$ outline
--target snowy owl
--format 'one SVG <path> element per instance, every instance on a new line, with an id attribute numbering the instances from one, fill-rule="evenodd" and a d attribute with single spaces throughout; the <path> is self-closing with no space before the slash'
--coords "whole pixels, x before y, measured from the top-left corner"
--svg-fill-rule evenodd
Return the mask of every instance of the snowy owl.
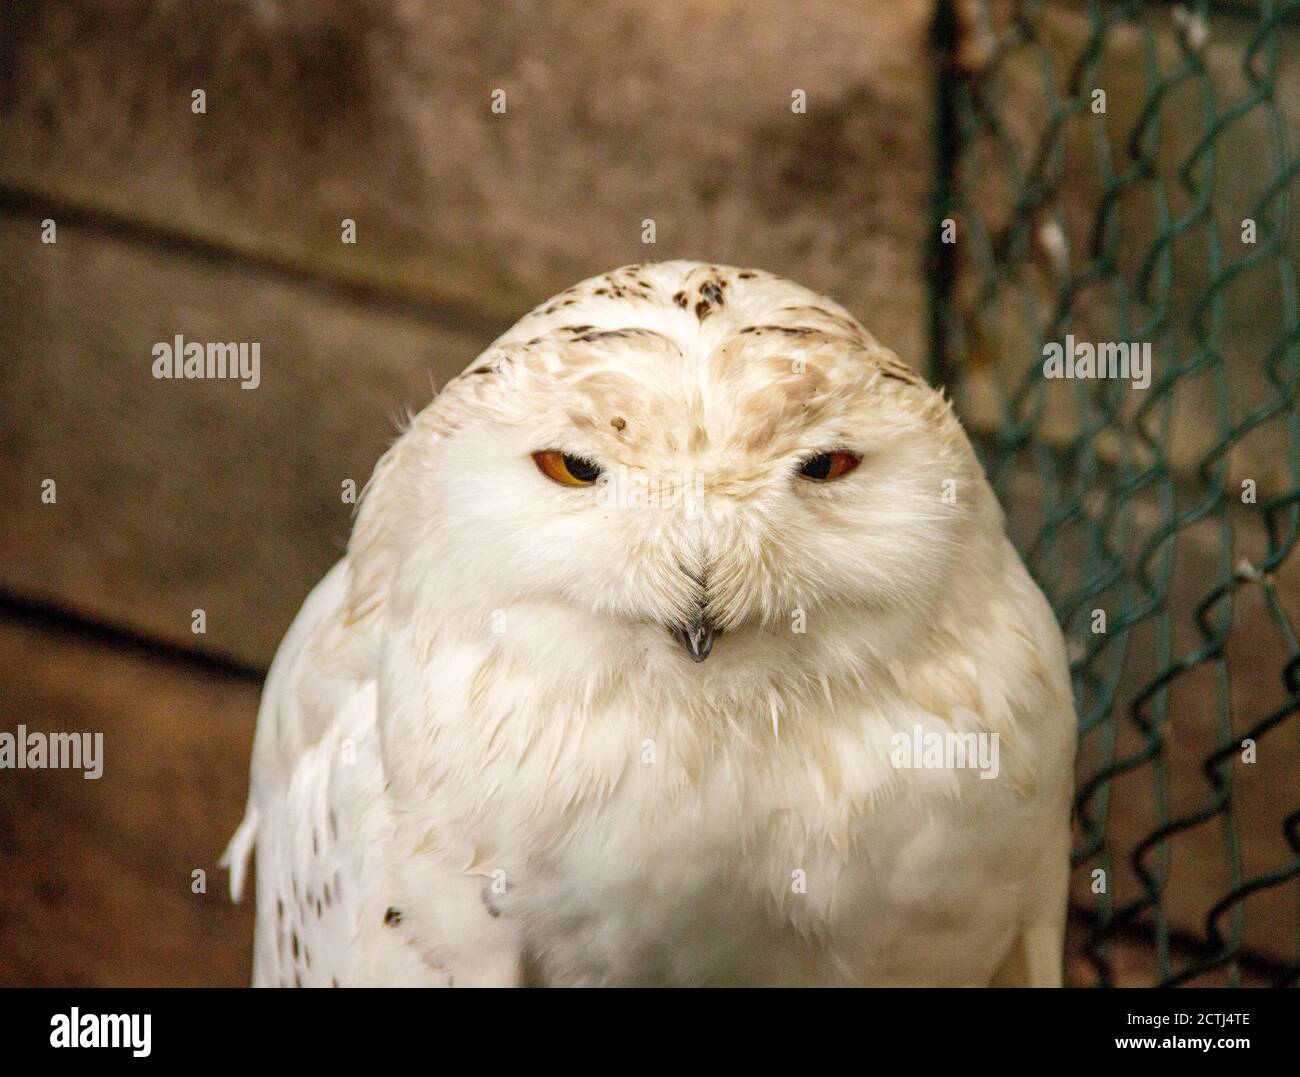
<path id="1" fill-rule="evenodd" d="M 346 554 L 308 597 L 273 661 L 259 711 L 247 812 L 225 855 L 236 900 L 256 849 L 256 985 L 1059 985 L 1061 977 L 1076 722 L 1061 631 L 1006 536 L 1002 513 L 949 403 L 835 303 L 771 273 L 681 261 L 625 267 L 570 288 L 529 313 L 438 394 L 380 460 L 363 496 Z"/>

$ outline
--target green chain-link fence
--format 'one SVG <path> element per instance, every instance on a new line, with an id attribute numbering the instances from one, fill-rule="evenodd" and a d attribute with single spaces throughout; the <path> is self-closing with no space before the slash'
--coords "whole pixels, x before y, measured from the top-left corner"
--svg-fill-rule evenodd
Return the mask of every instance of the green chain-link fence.
<path id="1" fill-rule="evenodd" d="M 941 181 L 934 253 L 934 378 L 949 387 L 982 449 L 1018 544 L 1067 629 L 1081 723 L 1071 947 L 1093 983 L 1296 983 L 1300 975 L 1300 646 L 1290 617 L 1300 606 L 1300 558 L 1290 558 L 1300 524 L 1300 303 L 1296 280 L 1297 222 L 1288 205 L 1300 183 L 1300 2 L 1187 3 L 942 0 L 938 24 Z M 1118 343 L 1151 345 L 1150 385 L 1131 364 L 1125 377 L 1052 377 L 1043 360 L 1055 343 L 1067 354 Z"/>

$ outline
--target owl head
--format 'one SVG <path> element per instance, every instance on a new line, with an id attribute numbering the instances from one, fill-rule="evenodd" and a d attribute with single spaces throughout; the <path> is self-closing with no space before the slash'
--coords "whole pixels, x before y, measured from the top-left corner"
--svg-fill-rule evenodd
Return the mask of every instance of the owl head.
<path id="1" fill-rule="evenodd" d="M 1001 515 L 948 403 L 836 303 L 770 273 L 687 262 L 627 266 L 574 286 L 529 313 L 441 391 L 382 460 L 363 503 L 352 544 L 351 618 L 401 617 L 430 637 L 462 632 L 467 645 L 494 646 L 577 675 L 596 664 L 697 685 L 771 669 L 861 662 L 861 647 L 899 648 L 928 627 L 1001 538 Z"/>

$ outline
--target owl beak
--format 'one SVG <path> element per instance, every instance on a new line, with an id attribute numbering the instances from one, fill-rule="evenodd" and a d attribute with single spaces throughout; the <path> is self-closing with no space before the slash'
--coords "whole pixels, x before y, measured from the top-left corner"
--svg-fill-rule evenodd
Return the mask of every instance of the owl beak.
<path id="1" fill-rule="evenodd" d="M 702 663 L 708 657 L 721 630 L 716 628 L 706 614 L 700 613 L 689 626 L 680 626 L 673 629 L 673 635 L 691 659 L 697 663 Z"/>

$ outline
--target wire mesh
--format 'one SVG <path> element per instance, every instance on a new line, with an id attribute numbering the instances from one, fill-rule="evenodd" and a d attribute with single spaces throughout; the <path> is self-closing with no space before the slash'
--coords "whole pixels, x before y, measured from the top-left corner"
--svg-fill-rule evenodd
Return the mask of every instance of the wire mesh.
<path id="1" fill-rule="evenodd" d="M 1081 723 L 1072 908 L 1092 983 L 1298 983 L 1300 965 L 1300 646 L 1291 617 L 1300 601 L 1300 559 L 1291 558 L 1300 519 L 1300 423 L 1295 406 L 1300 350 L 1296 221 L 1288 211 L 1300 167 L 1300 0 L 1251 4 L 943 0 L 938 17 L 940 180 L 933 254 L 934 378 L 948 387 L 978 443 L 1018 545 L 1066 629 Z M 1122 941 L 1144 939 L 1145 964 L 1118 959 Z M 1073 376 L 1056 377 L 1055 347 L 1077 360 Z M 1088 376 L 1088 348 L 1097 363 L 1105 350 L 1114 376 Z M 1149 385 L 1141 385 L 1142 345 L 1149 345 Z"/>

